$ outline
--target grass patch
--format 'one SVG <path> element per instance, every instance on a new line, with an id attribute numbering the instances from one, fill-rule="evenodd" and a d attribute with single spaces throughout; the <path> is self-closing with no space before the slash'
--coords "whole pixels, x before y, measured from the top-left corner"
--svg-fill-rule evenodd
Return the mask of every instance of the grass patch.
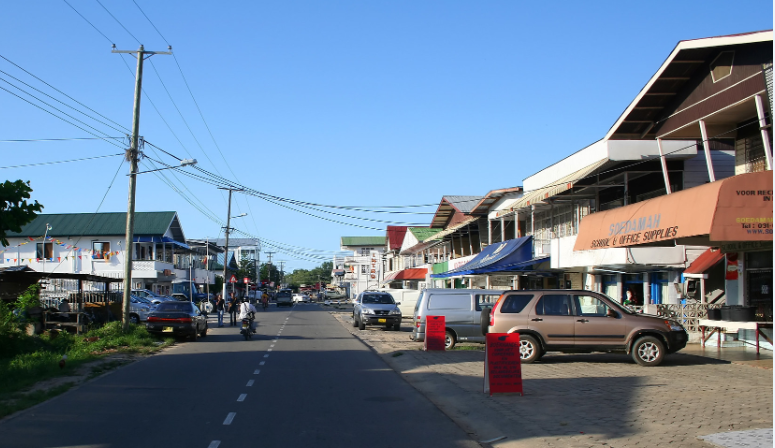
<path id="1" fill-rule="evenodd" d="M 47 390 L 43 390 L 27 393 L 17 393 L 11 394 L 0 402 L 0 418 L 1 418 L 19 411 L 33 406 L 63 393 L 70 389 L 75 383 L 66 383 Z"/>
<path id="2" fill-rule="evenodd" d="M 484 351 L 486 346 L 482 345 L 470 346 L 462 346 L 458 345 L 458 346 L 453 347 L 453 350 L 474 351 Z"/>
<path id="3" fill-rule="evenodd" d="M 171 344 L 171 340 L 166 340 L 161 344 L 157 344 L 160 340 L 147 332 L 143 326 L 130 325 L 129 329 L 124 333 L 120 322 L 112 322 L 99 329 L 92 330 L 82 335 L 74 335 L 67 333 L 42 335 L 33 337 L 20 333 L 3 334 L 0 338 L 0 347 L 4 347 L 0 355 L 0 401 L 4 401 L 13 394 L 26 390 L 39 381 L 70 375 L 83 364 L 117 352 L 128 353 L 151 353 Z M 59 364 L 65 354 L 67 358 L 64 369 Z"/>

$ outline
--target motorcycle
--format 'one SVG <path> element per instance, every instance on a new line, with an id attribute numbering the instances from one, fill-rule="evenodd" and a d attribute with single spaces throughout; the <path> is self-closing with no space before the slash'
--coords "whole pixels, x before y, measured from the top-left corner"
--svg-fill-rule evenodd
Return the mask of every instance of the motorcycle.
<path id="1" fill-rule="evenodd" d="M 252 319 L 244 318 L 242 320 L 240 333 L 244 336 L 245 340 L 251 339 L 254 332 L 252 328 Z"/>

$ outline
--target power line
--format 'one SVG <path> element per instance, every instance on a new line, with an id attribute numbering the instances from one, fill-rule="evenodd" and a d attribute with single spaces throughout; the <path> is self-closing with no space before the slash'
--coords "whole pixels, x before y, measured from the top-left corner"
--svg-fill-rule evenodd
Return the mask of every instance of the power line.
<path id="1" fill-rule="evenodd" d="M 111 157 L 122 156 L 125 154 L 123 153 L 117 153 L 119 154 L 114 154 L 99 156 L 84 158 L 58 161 L 42 162 L 22 165 L 8 166 L 4 166 L 0 167 L 0 169 L 5 169 L 20 168 L 40 166 L 67 163 L 100 159 Z"/>
<path id="2" fill-rule="evenodd" d="M 112 44 L 115 43 L 110 39 L 101 31 L 87 19 L 66 0 L 62 0 L 72 9 L 83 19 L 95 30 L 107 40 Z"/>
<path id="3" fill-rule="evenodd" d="M 142 44 L 141 43 L 123 24 L 105 7 L 99 0 L 94 0 L 119 24 L 133 39 L 135 39 L 138 44 Z"/>
<path id="4" fill-rule="evenodd" d="M 76 138 L 52 138 L 30 139 L 6 139 L 0 140 L 0 143 L 14 143 L 37 142 L 48 142 L 71 141 L 100 140 L 104 139 L 100 137 L 78 137 Z M 120 136 L 118 137 L 105 137 L 107 138 L 116 139 L 120 139 L 125 137 Z"/>

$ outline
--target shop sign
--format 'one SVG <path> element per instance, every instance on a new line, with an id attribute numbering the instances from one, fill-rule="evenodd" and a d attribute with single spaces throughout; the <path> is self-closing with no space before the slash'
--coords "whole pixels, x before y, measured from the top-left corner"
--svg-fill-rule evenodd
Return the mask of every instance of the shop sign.
<path id="1" fill-rule="evenodd" d="M 773 241 L 743 241 L 741 242 L 723 243 L 720 247 L 722 253 L 735 252 L 742 252 L 758 250 L 773 250 Z"/>
<path id="2" fill-rule="evenodd" d="M 489 394 L 498 393 L 518 393 L 523 396 L 520 350 L 520 339 L 518 333 L 499 334 L 495 333 L 486 334 L 484 385 L 484 392 Z"/>
<path id="3" fill-rule="evenodd" d="M 370 251 L 369 262 L 369 278 L 372 280 L 377 280 L 379 277 L 379 273 L 381 268 L 381 264 L 379 255 L 379 251 Z"/>
<path id="4" fill-rule="evenodd" d="M 445 351 L 445 316 L 426 316 L 424 350 L 429 351 Z"/>

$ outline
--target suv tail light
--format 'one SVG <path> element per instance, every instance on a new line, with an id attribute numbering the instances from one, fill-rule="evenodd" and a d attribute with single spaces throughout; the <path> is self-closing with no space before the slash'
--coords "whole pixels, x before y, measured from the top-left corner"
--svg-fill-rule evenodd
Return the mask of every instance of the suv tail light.
<path id="1" fill-rule="evenodd" d="M 505 294 L 501 294 L 493 306 L 490 311 L 490 318 L 489 325 L 492 326 L 494 325 L 494 317 L 495 311 L 498 306 L 500 302 L 505 296 Z"/>

